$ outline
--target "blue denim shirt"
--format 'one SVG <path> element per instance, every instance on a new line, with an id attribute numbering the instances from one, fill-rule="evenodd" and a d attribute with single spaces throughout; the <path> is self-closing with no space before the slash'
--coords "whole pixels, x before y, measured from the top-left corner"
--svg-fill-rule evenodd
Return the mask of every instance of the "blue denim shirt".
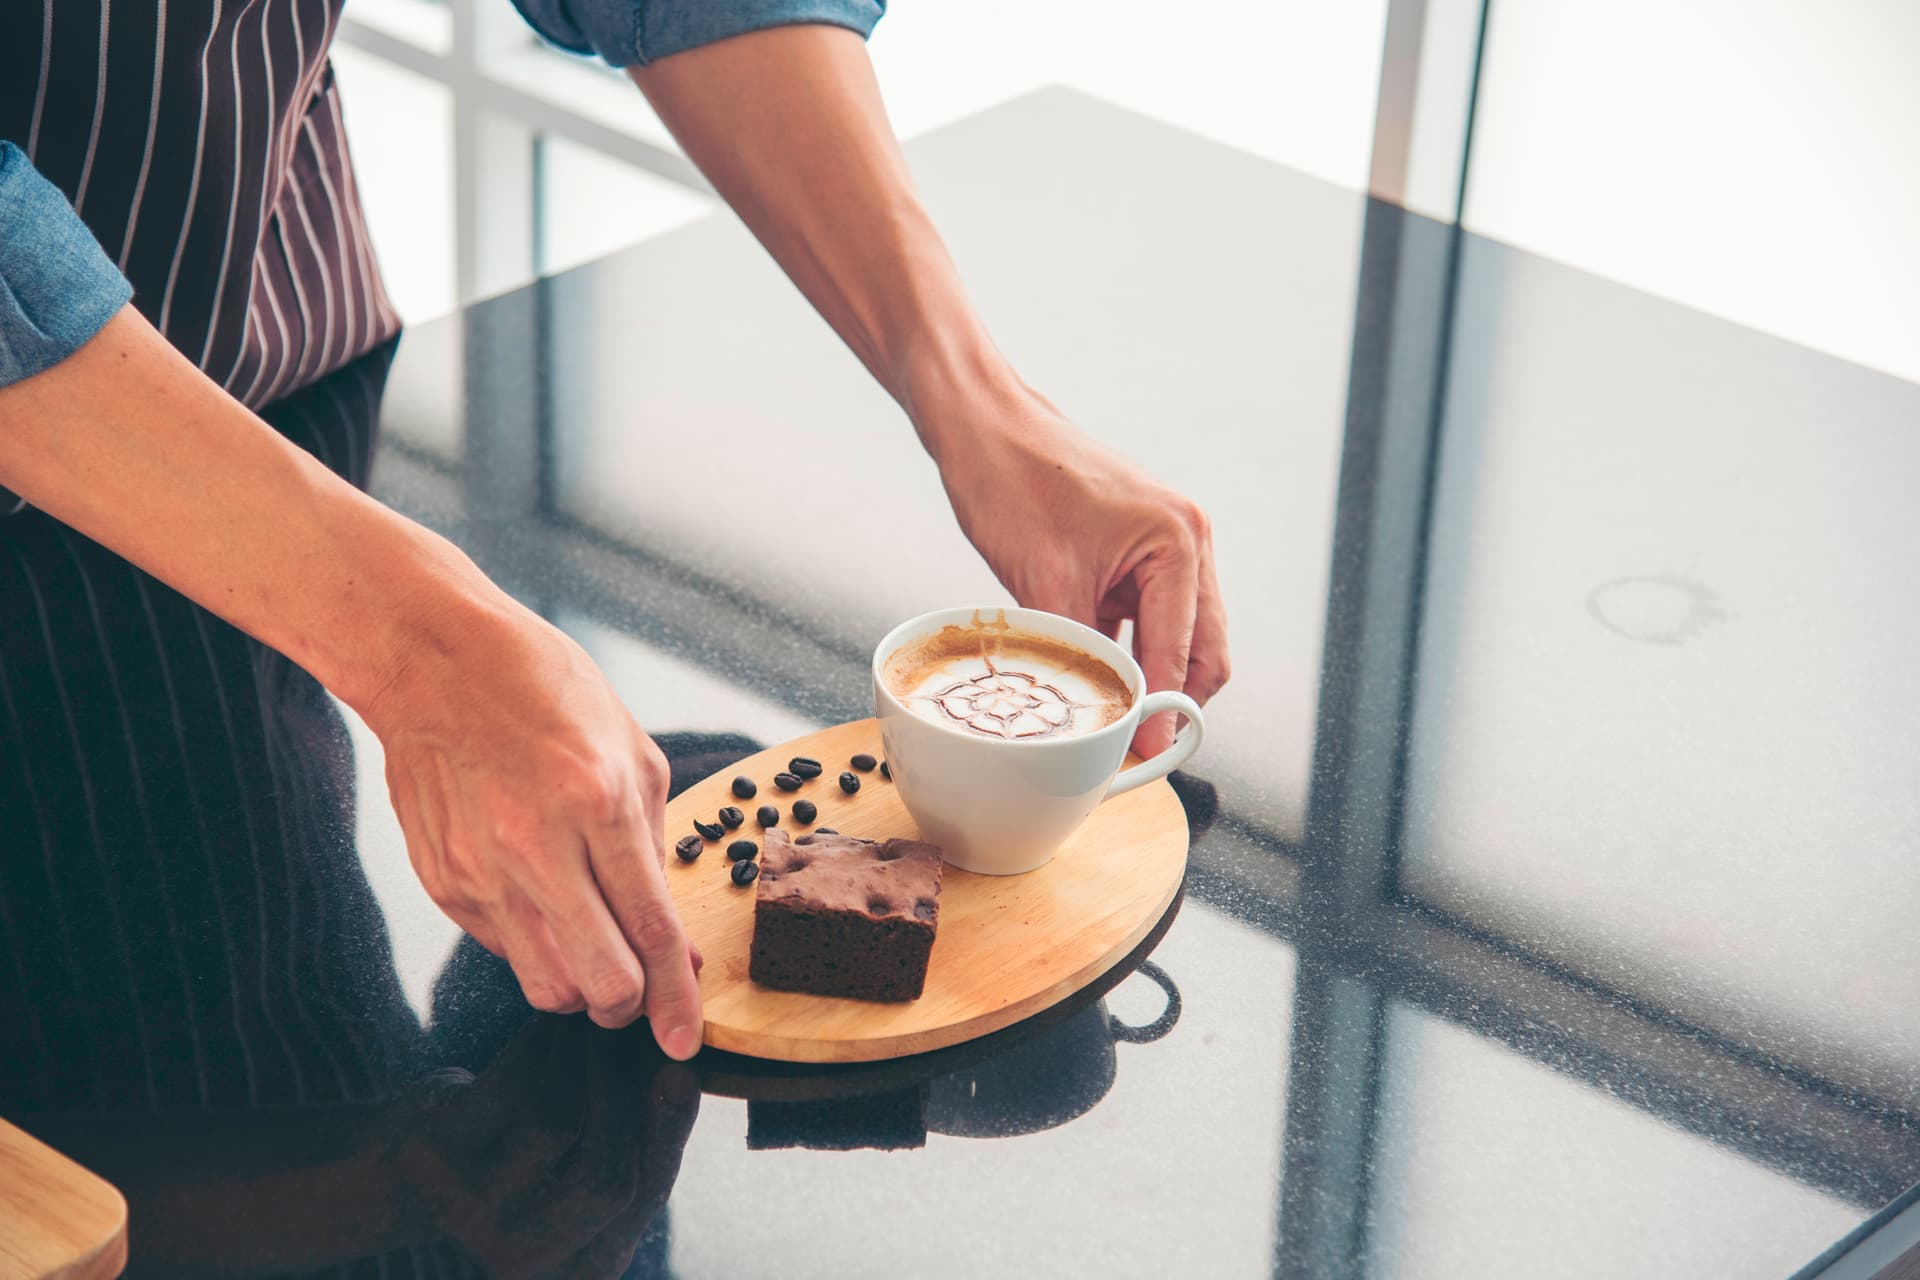
<path id="1" fill-rule="evenodd" d="M 131 298 L 131 287 L 59 189 L 40 175 L 17 146 L 0 139 L 0 388 L 55 365 L 90 340 Z M 885 0 L 513 0 L 527 21 L 548 40 L 572 51 L 595 54 L 617 67 L 641 64 L 747 31 L 792 24 L 829 24 L 868 34 L 883 13 Z M 0 490 L 0 514 L 10 505 Z"/>
<path id="2" fill-rule="evenodd" d="M 616 68 L 639 65 L 727 37 L 769 27 L 799 24 L 839 25 L 867 36 L 883 14 L 886 0 L 512 0 L 528 23 L 554 44 L 574 52 L 595 54 Z"/>
<path id="3" fill-rule="evenodd" d="M 40 175 L 18 147 L 0 140 L 0 386 L 9 385 L 54 365 L 92 338 L 129 300 L 133 290 L 59 189 Z M 0 494 L 0 511 L 12 505 Z"/>

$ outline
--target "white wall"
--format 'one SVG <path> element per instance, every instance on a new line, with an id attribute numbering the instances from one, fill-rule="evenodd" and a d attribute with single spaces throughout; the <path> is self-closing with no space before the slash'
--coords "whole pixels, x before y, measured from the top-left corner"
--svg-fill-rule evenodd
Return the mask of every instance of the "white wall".
<path id="1" fill-rule="evenodd" d="M 1920 6 L 1908 0 L 1533 0 L 1491 7 L 1465 220 L 1472 230 L 1875 368 L 1920 381 Z"/>
<path id="2" fill-rule="evenodd" d="M 906 138 L 1048 84 L 1060 83 L 1356 190 L 1366 187 L 1387 0 L 1229 0 L 1188 8 L 1147 0 L 966 0 L 895 0 L 871 39 L 872 54 L 895 127 Z"/>

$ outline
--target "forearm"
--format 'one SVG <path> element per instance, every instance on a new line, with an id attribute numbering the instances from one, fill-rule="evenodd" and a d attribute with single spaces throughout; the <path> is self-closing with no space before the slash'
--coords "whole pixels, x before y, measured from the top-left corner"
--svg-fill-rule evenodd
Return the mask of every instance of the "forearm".
<path id="1" fill-rule="evenodd" d="M 937 461 L 952 447 L 947 424 L 966 416 L 971 431 L 1001 415 L 946 412 L 958 401 L 1020 403 L 1033 397 L 994 346 L 961 284 L 953 262 L 920 200 L 888 123 L 864 44 L 853 32 L 823 26 L 791 26 L 750 33 L 662 59 L 630 73 L 677 139 L 804 294 L 908 413 Z"/>
<path id="2" fill-rule="evenodd" d="M 460 612 L 497 595 L 472 563 L 451 545 L 373 501 L 284 439 L 208 380 L 128 306 L 78 352 L 52 368 L 0 390 L 0 482 L 58 520 L 98 541 L 304 667 L 351 706 L 364 710 L 409 659 L 454 629 Z"/>

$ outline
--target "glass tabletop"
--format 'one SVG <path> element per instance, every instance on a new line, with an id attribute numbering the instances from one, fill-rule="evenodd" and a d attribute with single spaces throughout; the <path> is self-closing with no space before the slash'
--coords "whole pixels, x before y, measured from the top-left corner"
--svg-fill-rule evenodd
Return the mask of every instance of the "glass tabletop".
<path id="1" fill-rule="evenodd" d="M 1902 492 L 1920 460 L 1920 389 L 1422 219 L 1067 91 L 1044 91 L 932 135 L 909 149 L 914 169 L 994 332 L 1026 377 L 1088 429 L 1196 498 L 1213 517 L 1236 671 L 1178 788 L 1194 835 L 1184 898 L 1140 951 L 1077 1001 L 980 1043 L 883 1066 L 800 1069 L 707 1053 L 683 1069 L 627 1033 L 528 1011 L 510 974 L 438 913 L 414 880 L 384 791 L 378 741 L 301 672 L 35 512 L 0 521 L 0 599 L 37 601 L 40 624 L 0 628 L 6 830 L 0 1113 L 88 1163 L 128 1192 L 136 1273 L 779 1276 L 1789 1276 L 1920 1178 L 1914 754 L 1920 671 L 1911 660 L 1920 511 Z M 275 425 L 393 506 L 441 531 L 592 653 L 687 784 L 755 749 L 869 711 L 867 656 L 892 623 L 926 609 L 1005 598 L 962 537 L 908 424 L 735 223 L 715 217 L 431 324 L 270 412 Z"/>

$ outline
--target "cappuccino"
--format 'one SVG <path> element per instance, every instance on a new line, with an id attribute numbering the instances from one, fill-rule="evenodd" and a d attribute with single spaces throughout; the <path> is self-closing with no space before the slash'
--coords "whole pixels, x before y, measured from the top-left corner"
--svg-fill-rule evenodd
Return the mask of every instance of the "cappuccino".
<path id="1" fill-rule="evenodd" d="M 1070 644 L 1008 624 L 1003 615 L 991 622 L 981 620 L 977 614 L 970 625 L 951 625 L 907 643 L 888 658 L 881 673 L 888 689 L 914 716 L 985 738 L 1012 741 L 1040 741 L 1085 735 L 1121 720 L 1131 707 L 1131 693 L 1126 680 L 1103 661 Z"/>

